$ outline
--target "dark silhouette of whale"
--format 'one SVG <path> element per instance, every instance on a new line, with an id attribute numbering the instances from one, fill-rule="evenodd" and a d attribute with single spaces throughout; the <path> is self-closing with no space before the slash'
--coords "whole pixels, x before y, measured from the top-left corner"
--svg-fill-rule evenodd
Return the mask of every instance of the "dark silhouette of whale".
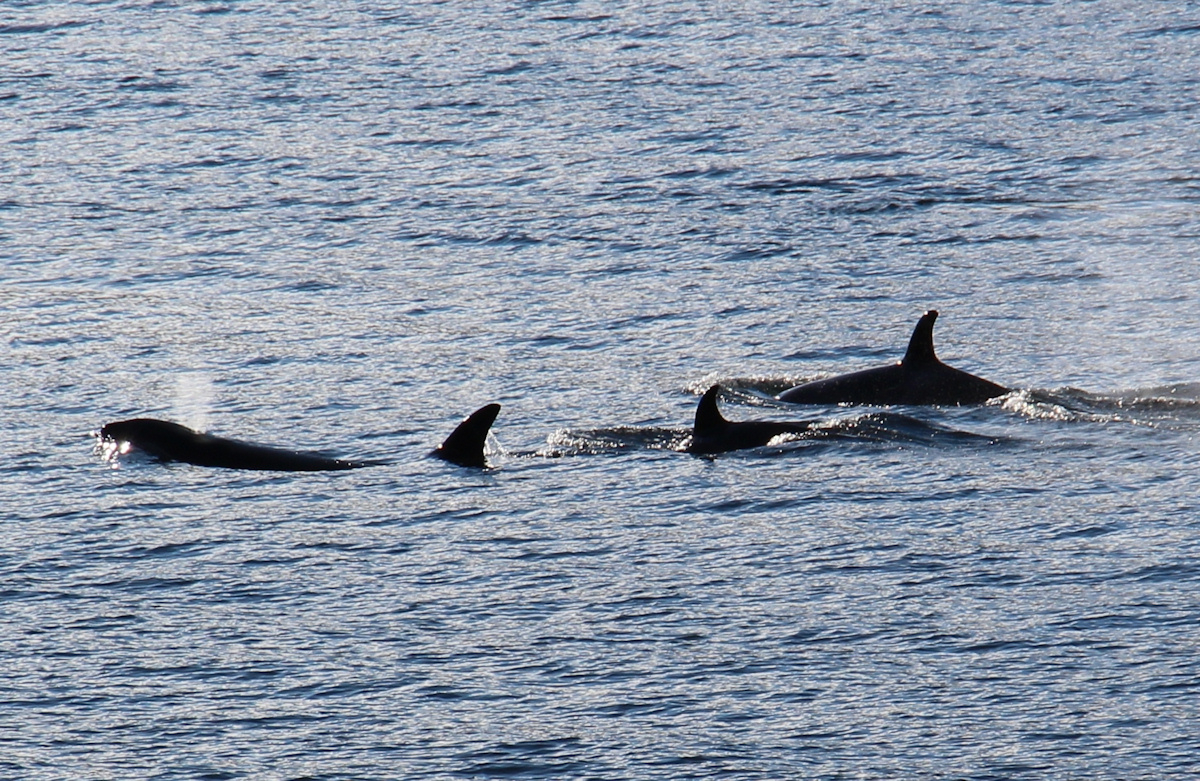
<path id="1" fill-rule="evenodd" d="M 726 419 L 719 410 L 717 401 L 720 385 L 714 385 L 708 389 L 698 404 L 691 439 L 686 448 L 687 452 L 695 454 L 712 454 L 764 446 L 780 435 L 802 433 L 811 428 L 812 422 L 784 422 L 762 421 L 733 422 Z"/>
<path id="2" fill-rule="evenodd" d="M 461 466 L 484 468 L 488 466 L 484 451 L 488 434 L 501 408 L 500 404 L 492 403 L 480 408 L 463 420 L 441 445 L 432 452 L 433 456 Z"/>
<path id="3" fill-rule="evenodd" d="M 854 372 L 795 386 L 779 394 L 777 398 L 784 402 L 803 404 L 938 405 L 957 405 L 980 404 L 990 399 L 1008 393 L 1010 389 L 942 363 L 935 354 L 933 342 L 933 328 L 938 315 L 937 310 L 930 310 L 923 315 L 915 327 L 904 358 L 897 364 Z"/>
<path id="4" fill-rule="evenodd" d="M 249 470 L 302 471 L 346 470 L 386 464 L 377 460 L 346 460 L 324 456 L 317 453 L 296 451 L 220 437 L 197 431 L 176 423 L 148 418 L 139 418 L 106 424 L 99 432 L 100 440 L 115 443 L 123 452 L 131 448 L 163 461 L 181 462 L 199 466 Z M 447 461 L 464 466 L 486 466 L 484 448 L 488 431 L 499 410 L 499 405 L 491 404 L 475 412 L 461 423 L 432 455 Z"/>
<path id="5" fill-rule="evenodd" d="M 251 470 L 306 471 L 347 470 L 386 463 L 379 461 L 337 459 L 310 452 L 301 452 L 235 440 L 199 432 L 176 423 L 150 418 L 137 418 L 107 424 L 100 429 L 100 438 L 118 444 L 124 452 L 131 447 L 159 460 L 187 463 L 199 466 Z"/>

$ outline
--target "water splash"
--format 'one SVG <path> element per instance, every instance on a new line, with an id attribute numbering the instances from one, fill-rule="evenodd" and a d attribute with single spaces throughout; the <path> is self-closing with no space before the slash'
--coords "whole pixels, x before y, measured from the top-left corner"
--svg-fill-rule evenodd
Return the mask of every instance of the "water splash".
<path id="1" fill-rule="evenodd" d="M 658 427 L 618 426 L 614 427 L 582 430 L 560 429 L 548 435 L 546 443 L 536 454 L 545 457 L 559 457 L 577 455 L 596 455 L 641 450 L 684 450 L 690 437 L 690 430 Z"/>
<path id="2" fill-rule="evenodd" d="M 208 373 L 199 371 L 180 374 L 177 379 L 175 398 L 172 410 L 175 420 L 197 431 L 206 431 L 214 395 L 212 378 Z"/>
<path id="3" fill-rule="evenodd" d="M 1155 428 L 1169 428 L 1192 427 L 1200 416 L 1200 400 L 1195 396 L 1196 383 L 1180 385 L 1137 389 L 1111 394 L 1097 394 L 1074 388 L 1063 388 L 1052 390 L 1031 390 L 1015 392 L 1003 398 L 1001 409 L 1032 419 L 1072 422 L 1118 423 Z"/>

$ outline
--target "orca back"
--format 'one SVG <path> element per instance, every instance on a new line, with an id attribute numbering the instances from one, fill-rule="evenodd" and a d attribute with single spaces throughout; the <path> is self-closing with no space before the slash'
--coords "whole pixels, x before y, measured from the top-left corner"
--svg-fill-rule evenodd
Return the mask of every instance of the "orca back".
<path id="1" fill-rule="evenodd" d="M 720 386 L 714 385 L 708 389 L 698 404 L 691 439 L 687 451 L 696 454 L 712 454 L 759 447 L 769 444 L 774 438 L 783 434 L 799 433 L 807 430 L 812 425 L 807 422 L 785 422 L 763 421 L 732 422 L 726 419 L 720 411 L 717 402 Z"/>
<path id="2" fill-rule="evenodd" d="M 126 443 L 157 459 L 191 464 L 197 466 L 251 470 L 294 471 L 320 471 L 343 470 L 383 464 L 379 461 L 350 461 L 323 456 L 319 454 L 295 451 L 229 439 L 198 432 L 174 422 L 145 418 L 139 418 L 104 425 L 100 432 L 101 438 Z"/>
<path id="3" fill-rule="evenodd" d="M 920 319 L 913 330 L 904 358 L 896 364 L 853 372 L 799 385 L 780 393 L 777 398 L 788 403 L 811 404 L 931 405 L 979 404 L 1008 392 L 1007 388 L 946 365 L 936 355 L 933 340 L 933 329 L 939 312 L 930 309 Z"/>

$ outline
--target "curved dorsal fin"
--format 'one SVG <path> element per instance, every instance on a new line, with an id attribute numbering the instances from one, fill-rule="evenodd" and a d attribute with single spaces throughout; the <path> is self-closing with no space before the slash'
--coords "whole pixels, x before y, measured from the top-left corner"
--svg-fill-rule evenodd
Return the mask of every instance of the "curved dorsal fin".
<path id="1" fill-rule="evenodd" d="M 712 385 L 701 399 L 697 407 L 694 425 L 694 434 L 700 434 L 720 428 L 728 423 L 719 410 L 717 403 L 717 396 L 720 390 L 720 385 Z"/>
<path id="2" fill-rule="evenodd" d="M 431 455 L 461 466 L 478 467 L 482 468 L 487 466 L 484 450 L 488 433 L 502 406 L 493 403 L 484 406 L 462 421 L 438 448 Z"/>
<path id="3" fill-rule="evenodd" d="M 936 363 L 938 360 L 934 350 L 933 339 L 933 328 L 938 315 L 937 310 L 929 310 L 919 320 L 913 332 L 905 355 L 901 363 L 907 366 L 917 366 L 930 363 Z"/>

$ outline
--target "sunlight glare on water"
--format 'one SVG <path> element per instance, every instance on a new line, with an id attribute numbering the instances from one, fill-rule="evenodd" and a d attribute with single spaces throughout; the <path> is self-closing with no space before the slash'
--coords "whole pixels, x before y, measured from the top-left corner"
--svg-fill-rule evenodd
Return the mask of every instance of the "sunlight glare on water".
<path id="1" fill-rule="evenodd" d="M 1187 7 L 1105 0 L 1084 4 L 623 5 L 565 2 L 473 6 L 17 4 L 0 13 L 0 153 L 7 180 L 0 201 L 5 535 L 0 539 L 0 776 L 18 778 L 931 778 L 962 779 L 1191 778 L 1198 770 L 1197 692 L 1200 363 L 1196 19 Z M 773 397 L 795 383 L 900 361 L 918 317 L 937 308 L 936 352 L 947 363 L 1013 390 L 979 407 L 786 406 Z M 103 454 L 92 434 L 108 422 L 159 417 L 223 437 L 388 464 L 343 472 L 250 472 Z M 715 383 L 728 420 L 812 422 L 790 441 L 705 458 L 685 454 L 699 396 Z M 427 457 L 465 415 L 491 401 L 502 405 L 482 471 Z"/>

